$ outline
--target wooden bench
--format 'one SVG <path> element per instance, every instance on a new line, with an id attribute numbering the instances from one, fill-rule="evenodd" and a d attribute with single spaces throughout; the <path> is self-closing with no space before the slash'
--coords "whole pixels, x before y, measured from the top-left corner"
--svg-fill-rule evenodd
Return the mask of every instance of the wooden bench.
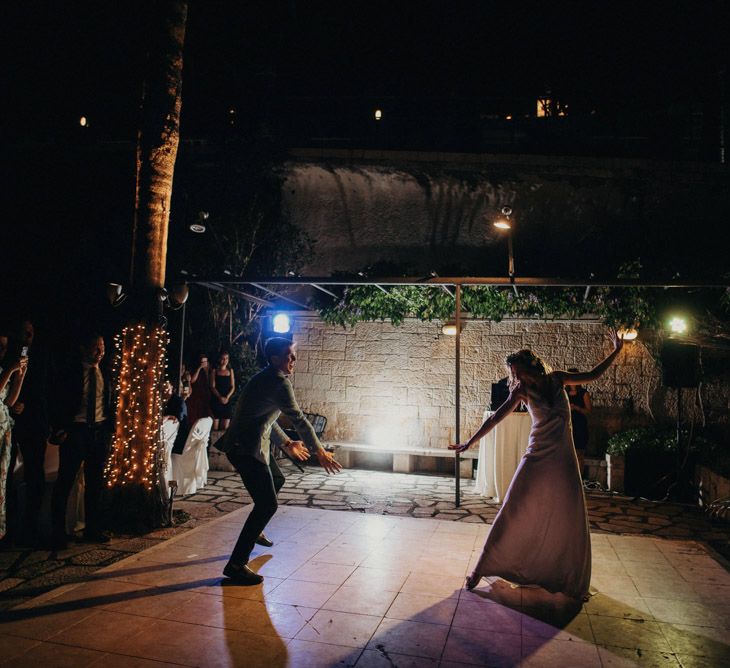
<path id="1" fill-rule="evenodd" d="M 354 463 L 353 453 L 359 452 L 364 453 L 392 455 L 392 471 L 400 473 L 413 473 L 416 469 L 416 457 L 424 457 L 455 458 L 455 453 L 445 448 L 382 447 L 369 444 L 348 442 L 328 441 L 324 444 L 329 448 L 334 448 L 336 459 L 346 468 L 351 467 Z M 460 467 L 460 477 L 469 479 L 473 477 L 472 472 L 473 468 L 472 461 L 478 458 L 478 449 L 474 448 L 461 454 Z"/>

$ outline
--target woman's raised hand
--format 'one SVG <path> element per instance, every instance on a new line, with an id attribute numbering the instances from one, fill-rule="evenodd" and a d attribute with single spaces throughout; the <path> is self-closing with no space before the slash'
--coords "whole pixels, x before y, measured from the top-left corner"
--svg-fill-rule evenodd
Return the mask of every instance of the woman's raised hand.
<path id="1" fill-rule="evenodd" d="M 613 329 L 611 335 L 612 341 L 614 348 L 614 350 L 619 351 L 621 350 L 624 344 L 623 338 L 619 334 L 618 330 Z"/>

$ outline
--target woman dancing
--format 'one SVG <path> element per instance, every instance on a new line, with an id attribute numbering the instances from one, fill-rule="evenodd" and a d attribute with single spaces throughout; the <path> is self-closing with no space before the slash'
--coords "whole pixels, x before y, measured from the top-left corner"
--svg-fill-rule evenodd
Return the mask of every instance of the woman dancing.
<path id="1" fill-rule="evenodd" d="M 483 576 L 499 576 L 513 583 L 538 585 L 553 593 L 559 592 L 580 601 L 588 594 L 591 572 L 591 551 L 585 500 L 573 442 L 569 403 L 564 386 L 593 382 L 604 373 L 620 352 L 623 342 L 614 331 L 612 338 L 614 349 L 607 357 L 590 371 L 583 373 L 551 371 L 543 361 L 530 350 L 521 350 L 506 357 L 511 389 L 509 397 L 467 442 L 448 446 L 459 452 L 468 449 L 512 412 L 521 401 L 526 403 L 532 419 L 528 448 L 514 476 L 473 573 L 467 578 L 466 587 L 473 590 Z"/>

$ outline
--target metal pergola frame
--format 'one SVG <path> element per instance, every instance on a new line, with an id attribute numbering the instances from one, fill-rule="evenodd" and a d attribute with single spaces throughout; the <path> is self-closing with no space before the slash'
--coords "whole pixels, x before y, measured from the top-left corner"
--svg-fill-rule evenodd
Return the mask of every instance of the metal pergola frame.
<path id="1" fill-rule="evenodd" d="M 357 276 L 329 277 L 310 277 L 296 276 L 274 277 L 234 277 L 229 275 L 204 280 L 196 277 L 187 278 L 188 283 L 219 291 L 227 291 L 267 308 L 277 308 L 276 300 L 284 301 L 312 313 L 316 312 L 300 302 L 276 292 L 271 286 L 311 287 L 334 298 L 340 297 L 328 287 L 373 286 L 387 293 L 386 287 L 404 286 L 440 287 L 454 297 L 455 349 L 455 414 L 454 419 L 456 442 L 461 442 L 460 404 L 461 344 L 461 325 L 463 318 L 461 311 L 461 290 L 465 286 L 511 287 L 518 294 L 518 288 L 560 287 L 584 289 L 585 301 L 593 288 L 628 287 L 666 289 L 726 289 L 730 287 L 730 282 L 724 283 L 697 281 L 650 282 L 632 279 L 586 280 L 563 278 L 527 277 L 442 277 L 435 275 L 420 277 L 378 277 L 361 274 Z M 454 468 L 455 484 L 455 506 L 460 507 L 460 454 L 456 451 Z M 273 300 L 259 297 L 244 290 L 244 286 L 250 286 L 271 295 Z M 182 342 L 180 355 L 182 360 Z"/>

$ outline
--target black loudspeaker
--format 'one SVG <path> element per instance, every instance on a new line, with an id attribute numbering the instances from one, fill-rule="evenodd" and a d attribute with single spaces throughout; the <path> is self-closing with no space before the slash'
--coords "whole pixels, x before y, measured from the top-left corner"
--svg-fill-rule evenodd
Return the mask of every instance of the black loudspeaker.
<path id="1" fill-rule="evenodd" d="M 661 352 L 662 374 L 662 382 L 665 386 L 673 388 L 697 388 L 701 379 L 701 372 L 700 349 L 695 345 L 670 340 L 664 342 Z"/>

